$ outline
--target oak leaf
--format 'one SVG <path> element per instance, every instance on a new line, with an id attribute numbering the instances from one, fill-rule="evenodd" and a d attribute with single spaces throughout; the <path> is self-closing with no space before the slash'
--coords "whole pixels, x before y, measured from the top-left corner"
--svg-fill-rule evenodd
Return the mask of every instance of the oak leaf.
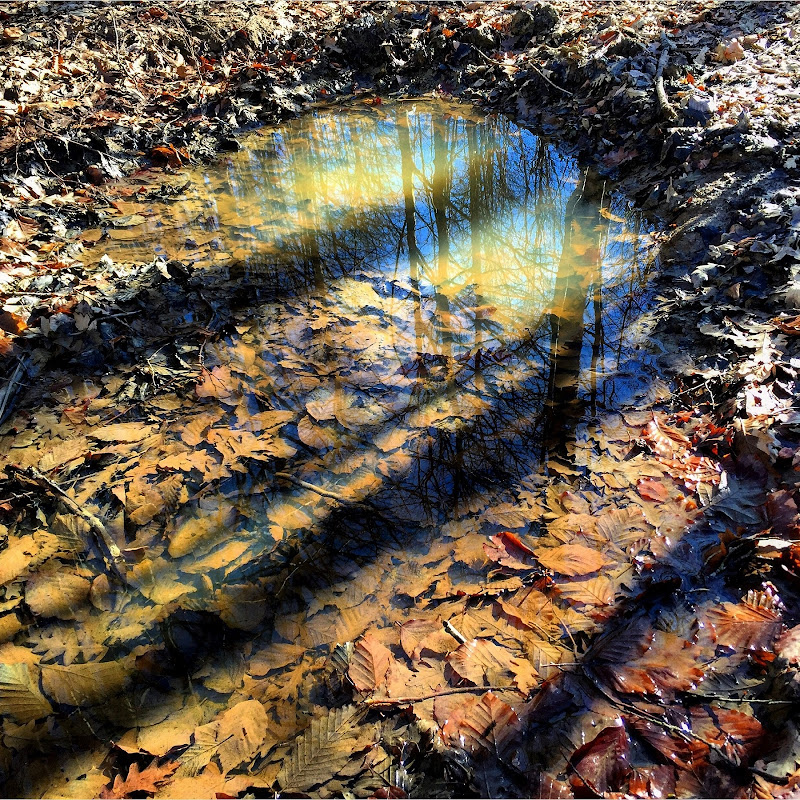
<path id="1" fill-rule="evenodd" d="M 114 780 L 113 785 L 102 790 L 99 797 L 104 799 L 109 798 L 116 799 L 134 797 L 135 793 L 142 792 L 149 794 L 155 794 L 160 786 L 167 782 L 178 766 L 178 762 L 168 762 L 162 766 L 157 766 L 157 759 L 154 759 L 146 769 L 141 772 L 138 763 L 132 764 L 125 779 L 118 775 Z"/>

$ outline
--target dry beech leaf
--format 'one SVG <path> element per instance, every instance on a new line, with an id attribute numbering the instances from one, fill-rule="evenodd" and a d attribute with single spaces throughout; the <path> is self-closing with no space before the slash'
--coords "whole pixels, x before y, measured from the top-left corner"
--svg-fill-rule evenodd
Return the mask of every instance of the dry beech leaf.
<path id="1" fill-rule="evenodd" d="M 16 722 L 23 724 L 47 716 L 53 712 L 52 706 L 39 690 L 38 683 L 31 671 L 31 666 L 24 663 L 15 663 L 11 664 L 0 664 L 0 713 L 9 714 Z"/>
<path id="2" fill-rule="evenodd" d="M 667 458 L 672 458 L 682 453 L 691 447 L 691 442 L 685 435 L 674 429 L 660 423 L 658 419 L 654 417 L 642 431 L 642 437 L 657 455 Z"/>
<path id="3" fill-rule="evenodd" d="M 84 664 L 73 664 L 66 666 L 47 664 L 42 666 L 42 686 L 48 697 L 60 704 L 81 707 L 96 705 L 116 696 L 127 681 L 128 671 L 118 662 L 91 662 Z"/>
<path id="4" fill-rule="evenodd" d="M 642 498 L 656 502 L 666 500 L 669 496 L 669 489 L 662 481 L 650 478 L 643 478 L 637 482 L 637 490 Z"/>
<path id="5" fill-rule="evenodd" d="M 783 627 L 779 614 L 769 608 L 755 607 L 745 603 L 723 603 L 706 611 L 704 616 L 712 630 L 717 644 L 737 650 L 770 650 L 781 632 Z"/>
<path id="6" fill-rule="evenodd" d="M 514 709 L 490 691 L 477 700 L 473 697 L 463 700 L 460 705 L 449 704 L 446 711 L 435 703 L 434 713 L 442 728 L 442 735 L 450 745 L 460 747 L 473 754 L 482 752 L 504 759 L 521 733 L 520 721 Z"/>
<path id="7" fill-rule="evenodd" d="M 169 762 L 161 766 L 157 766 L 157 759 L 154 759 L 146 769 L 141 772 L 137 763 L 132 764 L 125 779 L 118 775 L 115 779 L 112 786 L 101 791 L 99 798 L 128 798 L 134 796 L 134 793 L 142 792 L 152 794 L 158 791 L 159 786 L 167 782 L 178 766 L 178 762 Z"/>
<path id="8" fill-rule="evenodd" d="M 477 686 L 486 685 L 510 685 L 515 673 L 511 663 L 515 656 L 512 652 L 486 639 L 474 639 L 461 645 L 453 652 L 448 655 L 446 660 L 456 679 L 460 681 L 467 681 Z"/>
<path id="9" fill-rule="evenodd" d="M 383 683 L 391 662 L 393 658 L 390 651 L 372 634 L 366 634 L 356 644 L 348 669 L 348 675 L 358 691 L 365 692 L 371 692 Z"/>
<path id="10" fill-rule="evenodd" d="M 104 442 L 119 442 L 132 443 L 141 441 L 151 435 L 156 431 L 156 426 L 146 424 L 139 422 L 128 422 L 107 425 L 91 431 L 87 435 L 91 438 Z"/>
<path id="11" fill-rule="evenodd" d="M 612 562 L 596 550 L 579 544 L 568 544 L 540 551 L 537 556 L 539 561 L 544 567 L 567 577 L 574 577 L 587 575 L 597 571 Z"/>
<path id="12" fill-rule="evenodd" d="M 210 751 L 209 759 L 214 753 L 218 758 L 223 774 L 253 758 L 259 750 L 268 729 L 269 721 L 264 707 L 256 700 L 248 700 L 239 703 L 221 714 L 218 718 L 207 724 L 197 728 L 194 733 L 194 747 Z"/>
<path id="13" fill-rule="evenodd" d="M 613 726 L 603 729 L 594 739 L 578 748 L 568 760 L 573 772 L 569 780 L 574 790 L 597 792 L 604 796 L 608 793 L 623 791 L 627 779 L 631 772 L 629 761 L 629 739 L 624 727 Z"/>

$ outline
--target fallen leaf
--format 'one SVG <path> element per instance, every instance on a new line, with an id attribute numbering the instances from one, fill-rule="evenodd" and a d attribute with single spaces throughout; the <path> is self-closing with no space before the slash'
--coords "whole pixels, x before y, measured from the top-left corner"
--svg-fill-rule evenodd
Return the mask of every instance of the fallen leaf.
<path id="1" fill-rule="evenodd" d="M 131 765 L 126 778 L 122 779 L 121 775 L 116 776 L 112 786 L 102 789 L 99 798 L 130 798 L 140 791 L 149 794 L 154 794 L 162 784 L 166 783 L 171 776 L 179 766 L 178 762 L 167 762 L 159 767 L 155 758 L 146 769 L 141 772 L 137 762 Z"/>
<path id="2" fill-rule="evenodd" d="M 579 544 L 568 544 L 553 548 L 541 550 L 537 555 L 539 562 L 546 568 L 565 576 L 572 577 L 587 575 L 597 571 L 612 562 L 596 550 Z"/>
<path id="3" fill-rule="evenodd" d="M 371 692 L 383 683 L 391 662 L 393 658 L 390 651 L 372 634 L 366 634 L 356 644 L 348 669 L 348 675 L 358 691 L 365 692 Z"/>
<path id="4" fill-rule="evenodd" d="M 630 744 L 626 729 L 621 726 L 611 726 L 603 729 L 594 739 L 578 748 L 568 760 L 573 773 L 570 777 L 570 783 L 575 791 L 586 791 L 596 792 L 601 796 L 614 792 L 624 791 L 625 783 L 631 772 L 629 761 Z"/>

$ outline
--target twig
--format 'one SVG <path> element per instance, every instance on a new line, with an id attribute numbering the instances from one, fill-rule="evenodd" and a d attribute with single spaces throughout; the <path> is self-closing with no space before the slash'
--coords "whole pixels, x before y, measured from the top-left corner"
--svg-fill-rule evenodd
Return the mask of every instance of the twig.
<path id="1" fill-rule="evenodd" d="M 5 421 L 6 417 L 10 414 L 13 408 L 12 401 L 16 394 L 24 376 L 27 370 L 24 360 L 19 360 L 12 374 L 8 379 L 5 386 L 0 394 L 0 424 Z"/>
<path id="2" fill-rule="evenodd" d="M 101 554 L 108 567 L 123 583 L 127 582 L 121 563 L 121 552 L 101 521 L 93 514 L 80 506 L 60 487 L 32 466 L 22 469 L 17 467 L 10 466 L 6 469 L 21 475 L 30 482 L 47 489 L 53 494 L 66 506 L 69 511 L 85 520 L 89 525 Z"/>
<path id="3" fill-rule="evenodd" d="M 558 85 L 545 75 L 542 69 L 529 61 L 525 61 L 526 68 L 530 68 L 538 74 L 543 79 L 554 88 L 571 97 L 574 96 L 574 93 Z M 502 63 L 488 56 L 476 48 L 476 51 L 486 62 L 500 67 Z"/>
<path id="4" fill-rule="evenodd" d="M 348 504 L 354 502 L 336 493 L 318 486 L 312 483 L 305 481 L 285 472 L 276 472 L 274 476 L 290 482 L 321 495 L 332 499 L 344 504 Z"/>
<path id="5" fill-rule="evenodd" d="M 449 695 L 467 693 L 497 691 L 511 691 L 520 692 L 519 688 L 514 686 L 473 686 L 469 687 L 455 687 L 418 696 L 408 696 L 395 698 L 381 697 L 368 699 L 363 702 L 369 706 L 386 706 L 410 704 Z"/>
<path id="6" fill-rule="evenodd" d="M 655 77 L 655 85 L 656 97 L 660 113 L 663 118 L 670 121 L 677 119 L 678 115 L 668 98 L 665 90 L 663 78 L 663 72 L 669 60 L 671 46 L 663 36 L 663 49 L 657 67 Z"/>

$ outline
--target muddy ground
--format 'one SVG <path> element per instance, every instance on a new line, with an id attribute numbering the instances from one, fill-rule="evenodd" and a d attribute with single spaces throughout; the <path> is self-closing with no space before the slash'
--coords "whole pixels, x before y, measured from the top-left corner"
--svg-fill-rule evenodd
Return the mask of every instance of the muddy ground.
<path id="1" fill-rule="evenodd" d="M 739 590 L 768 593 L 788 629 L 799 622 L 800 527 L 797 518 L 800 459 L 800 414 L 796 402 L 800 347 L 800 92 L 800 9 L 793 3 L 345 3 L 206 3 L 186 1 L 175 3 L 8 3 L 0 7 L 3 95 L 0 101 L 0 296 L 2 300 L 0 422 L 43 396 L 54 369 L 95 367 L 115 348 L 115 358 L 142 369 L 140 347 L 127 322 L 152 303 L 153 288 L 181 279 L 181 263 L 83 266 L 75 257 L 94 244 L 81 231 L 120 217 L 118 179 L 133 175 L 149 180 L 238 147 L 237 136 L 248 129 L 299 114 L 313 105 L 441 92 L 503 113 L 549 136 L 614 180 L 661 228 L 658 325 L 652 336 L 665 377 L 675 389 L 669 410 L 709 413 L 718 427 L 697 446 L 761 490 L 747 523 L 731 524 L 708 561 Z M 195 385 L 198 374 L 189 357 L 226 324 L 219 316 L 212 327 L 181 331 L 185 371 L 170 365 L 169 379 Z M 791 682 L 800 656 L 790 632 L 760 658 Z M 741 791 L 764 797 L 787 790 L 770 781 L 778 776 L 794 784 L 796 765 L 781 774 L 740 776 Z M 1 511 L 10 518 L 19 512 L 14 474 L 7 473 Z M 11 640 L 18 630 L 11 626 L 0 635 Z"/>

